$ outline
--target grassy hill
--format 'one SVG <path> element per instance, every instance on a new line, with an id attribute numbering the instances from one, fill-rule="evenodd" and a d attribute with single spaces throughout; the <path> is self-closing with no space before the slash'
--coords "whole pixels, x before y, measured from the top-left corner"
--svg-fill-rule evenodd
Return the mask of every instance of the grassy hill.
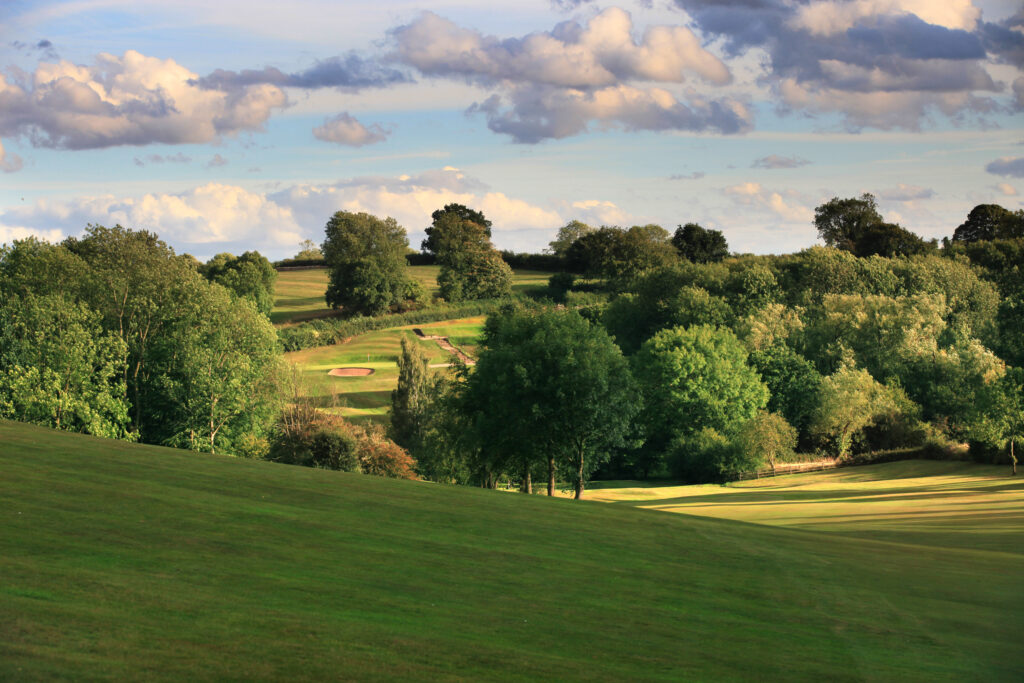
<path id="1" fill-rule="evenodd" d="M 365 679 L 812 680 L 1019 680 L 1023 679 L 1024 559 L 1020 554 L 895 543 L 608 505 L 381 479 L 125 444 L 0 421 L 0 679 L 76 678 L 159 679 Z"/>

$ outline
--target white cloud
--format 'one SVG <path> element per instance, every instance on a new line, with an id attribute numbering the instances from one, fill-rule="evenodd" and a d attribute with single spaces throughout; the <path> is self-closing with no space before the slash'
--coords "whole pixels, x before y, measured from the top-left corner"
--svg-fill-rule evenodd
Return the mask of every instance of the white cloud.
<path id="1" fill-rule="evenodd" d="M 790 191 L 777 191 L 764 189 L 759 182 L 747 182 L 725 188 L 723 192 L 745 206 L 758 208 L 769 211 L 789 223 L 796 223 L 809 224 L 813 222 L 814 214 L 813 210 L 799 203 L 796 192 Z"/>
<path id="2" fill-rule="evenodd" d="M 822 36 L 831 36 L 848 30 L 864 19 L 869 19 L 881 14 L 893 15 L 913 14 L 928 23 L 951 29 L 974 30 L 981 15 L 981 10 L 974 6 L 972 0 L 852 0 L 816 0 L 799 7 L 788 23 L 791 28 L 805 30 L 813 35 Z"/>
<path id="3" fill-rule="evenodd" d="M 0 245 L 17 240 L 25 239 L 29 237 L 36 237 L 51 242 L 56 242 L 61 240 L 64 235 L 59 229 L 43 229 L 15 226 L 8 226 L 0 224 Z"/>
<path id="4" fill-rule="evenodd" d="M 566 213 L 569 220 L 574 219 L 595 226 L 607 225 L 612 226 L 625 226 L 634 223 L 634 217 L 610 201 L 596 200 L 584 200 L 570 203 Z"/>
<path id="5" fill-rule="evenodd" d="M 19 85 L 0 74 L 0 135 L 25 137 L 37 146 L 65 149 L 88 149 L 123 145 L 207 143 L 226 135 L 261 129 L 274 109 L 286 106 L 287 100 L 283 91 L 274 85 L 260 84 L 226 90 L 203 88 L 198 83 L 198 75 L 170 59 L 160 60 L 129 49 L 121 57 L 104 53 L 98 54 L 93 65 L 77 65 L 65 60 L 55 63 L 40 63 L 31 77 L 31 85 Z"/>
<path id="6" fill-rule="evenodd" d="M 1017 189 L 1013 186 L 1007 183 L 999 183 L 994 187 L 1003 195 L 1009 197 L 1016 197 L 1019 193 Z"/>
<path id="7" fill-rule="evenodd" d="M 387 137 L 388 131 L 376 124 L 367 127 L 344 111 L 333 118 L 325 119 L 324 124 L 313 129 L 313 135 L 320 140 L 349 146 L 358 147 L 384 141 Z"/>

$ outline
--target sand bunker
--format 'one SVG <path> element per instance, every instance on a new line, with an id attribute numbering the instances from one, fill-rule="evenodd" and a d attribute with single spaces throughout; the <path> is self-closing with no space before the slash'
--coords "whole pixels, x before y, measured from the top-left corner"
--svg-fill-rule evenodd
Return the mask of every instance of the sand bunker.
<path id="1" fill-rule="evenodd" d="M 332 376 L 344 377 L 359 376 L 365 376 L 373 374 L 375 370 L 370 368 L 350 367 L 348 368 L 339 368 L 331 369 L 328 374 Z"/>

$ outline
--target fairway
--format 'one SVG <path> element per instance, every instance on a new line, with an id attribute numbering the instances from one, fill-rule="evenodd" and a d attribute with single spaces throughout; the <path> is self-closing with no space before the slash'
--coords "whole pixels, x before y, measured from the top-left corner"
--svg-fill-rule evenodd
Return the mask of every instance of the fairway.
<path id="1" fill-rule="evenodd" d="M 403 336 L 418 345 L 426 354 L 431 365 L 444 366 L 455 360 L 434 341 L 418 339 L 412 330 L 418 328 L 428 335 L 450 336 L 452 343 L 468 353 L 473 353 L 483 326 L 484 318 L 478 317 L 412 325 L 371 332 L 354 337 L 343 343 L 284 354 L 286 360 L 300 367 L 306 389 L 305 395 L 322 408 L 357 422 L 364 421 L 385 422 L 390 406 L 391 391 L 397 386 L 398 375 L 397 362 Z M 332 369 L 355 367 L 373 369 L 372 375 L 337 377 L 329 374 Z"/>
<path id="2" fill-rule="evenodd" d="M 327 308 L 324 298 L 328 281 L 328 268 L 311 268 L 313 269 L 279 271 L 275 289 L 275 299 L 270 320 L 276 325 L 295 323 L 319 317 L 335 315 L 334 311 Z M 552 272 L 513 270 L 512 289 L 514 293 L 527 294 L 545 289 Z M 408 270 L 411 277 L 422 285 L 430 297 L 438 292 L 437 277 L 440 271 L 440 266 L 410 266 Z"/>
<path id="3" fill-rule="evenodd" d="M 1023 675 L 1024 595 L 1019 585 L 1024 558 L 1017 554 L 912 546 L 618 506 L 384 479 L 127 444 L 0 421 L 0 499 L 4 521 L 0 532 L 0 679 L 170 679 L 637 680 L 1020 680 Z"/>
<path id="4" fill-rule="evenodd" d="M 726 485 L 652 486 L 648 483 L 632 487 L 626 483 L 597 483 L 587 494 L 589 499 L 655 510 L 723 518 L 771 525 L 848 534 L 867 538 L 953 548 L 970 548 L 1024 554 L 1024 477 L 1009 477 L 1009 468 L 966 463 L 913 460 L 730 483 Z"/>

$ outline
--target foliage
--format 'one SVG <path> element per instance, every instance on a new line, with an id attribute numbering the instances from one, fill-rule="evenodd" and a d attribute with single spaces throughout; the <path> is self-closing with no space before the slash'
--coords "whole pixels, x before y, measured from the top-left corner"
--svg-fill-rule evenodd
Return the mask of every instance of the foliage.
<path id="1" fill-rule="evenodd" d="M 858 236 L 852 250 L 857 257 L 865 257 L 873 255 L 878 255 L 886 257 L 907 256 L 923 254 L 936 251 L 937 247 L 934 241 L 928 242 L 912 232 L 892 223 L 879 222 L 866 226 Z"/>
<path id="2" fill-rule="evenodd" d="M 775 344 L 750 353 L 749 362 L 757 371 L 771 394 L 766 408 L 773 413 L 781 414 L 805 439 L 809 434 L 809 428 L 817 406 L 822 377 L 810 362 L 786 344 Z"/>
<path id="3" fill-rule="evenodd" d="M 828 246 L 851 252 L 856 252 L 857 244 L 867 229 L 884 221 L 878 211 L 874 196 L 866 192 L 860 198 L 850 198 L 842 199 L 835 197 L 815 209 L 814 223 L 819 237 Z"/>
<path id="4" fill-rule="evenodd" d="M 301 242 L 299 252 L 292 258 L 297 261 L 312 260 L 319 260 L 325 258 L 321 249 L 313 240 L 307 239 Z"/>
<path id="5" fill-rule="evenodd" d="M 436 255 L 440 254 L 443 244 L 446 240 L 445 234 L 453 224 L 470 223 L 480 228 L 486 240 L 490 239 L 492 222 L 485 217 L 483 213 L 457 203 L 450 203 L 432 213 L 432 225 L 425 229 L 426 237 L 421 244 L 421 248 L 424 252 Z"/>
<path id="6" fill-rule="evenodd" d="M 422 447 L 427 426 L 427 417 L 428 401 L 432 382 L 427 358 L 417 342 L 411 340 L 404 336 L 401 341 L 401 352 L 397 359 L 398 371 L 397 387 L 391 392 L 390 436 L 399 445 L 415 453 Z"/>
<path id="7" fill-rule="evenodd" d="M 965 222 L 955 229 L 952 240 L 962 242 L 972 242 L 1002 239 L 1012 239 L 1024 237 L 1024 210 L 1010 211 L 999 205 L 991 204 L 981 204 L 974 207 L 969 213 Z"/>
<path id="8" fill-rule="evenodd" d="M 595 229 L 591 226 L 577 220 L 573 220 L 558 229 L 556 237 L 549 244 L 547 252 L 562 258 L 566 257 L 570 248 L 574 242 L 584 235 L 594 232 Z"/>
<path id="9" fill-rule="evenodd" d="M 360 468 L 358 439 L 354 431 L 340 418 L 322 413 L 307 405 L 296 405 L 288 408 L 282 413 L 271 435 L 268 460 L 280 463 L 354 472 Z"/>
<path id="10" fill-rule="evenodd" d="M 643 344 L 632 364 L 643 393 L 644 405 L 641 421 L 646 426 L 648 442 L 658 451 L 678 436 L 691 436 L 706 427 L 725 433 L 735 430 L 741 423 L 755 415 L 768 401 L 768 390 L 760 380 L 756 371 L 747 364 L 747 352 L 731 330 L 704 325 L 697 325 L 689 328 L 677 327 L 660 331 Z"/>
<path id="11" fill-rule="evenodd" d="M 23 297 L 10 295 L 0 303 L 0 417 L 110 438 L 133 439 L 129 431 L 129 406 L 123 374 L 127 349 L 122 339 L 103 330 L 98 315 L 81 303 L 72 301 L 59 294 L 37 296 L 27 293 Z"/>
<path id="12" fill-rule="evenodd" d="M 511 291 L 511 270 L 490 243 L 487 230 L 478 223 L 463 218 L 456 212 L 446 211 L 436 218 L 430 238 L 441 268 L 437 279 L 441 297 L 450 302 L 507 297 Z"/>
<path id="13" fill-rule="evenodd" d="M 527 471 L 534 462 L 547 464 L 549 495 L 553 492 L 556 467 L 572 477 L 578 499 L 588 476 L 609 454 L 610 449 L 626 445 L 631 422 L 639 407 L 638 395 L 624 357 L 603 329 L 593 326 L 574 311 L 530 311 L 511 309 L 490 317 L 487 323 L 482 351 L 457 405 L 464 416 L 485 468 L 493 474 L 508 469 L 517 474 Z"/>
<path id="14" fill-rule="evenodd" d="M 377 315 L 385 312 L 408 298 L 411 292 L 405 257 L 408 241 L 405 231 L 393 218 L 380 219 L 369 214 L 340 211 L 334 214 L 326 225 L 326 237 L 323 247 L 324 256 L 330 268 L 330 274 L 326 297 L 327 306 L 335 308 L 340 307 L 353 314 Z"/>
<path id="15" fill-rule="evenodd" d="M 727 242 L 721 231 L 707 229 L 695 223 L 688 223 L 678 227 L 671 240 L 672 244 L 683 258 L 695 263 L 708 263 L 721 261 L 729 255 Z"/>
<path id="16" fill-rule="evenodd" d="M 415 467 L 417 462 L 399 445 L 385 437 L 382 430 L 378 426 L 373 426 L 367 431 L 363 432 L 358 442 L 357 451 L 359 466 L 363 473 L 369 475 L 400 479 L 416 479 Z"/>
<path id="17" fill-rule="evenodd" d="M 819 403 L 814 415 L 812 429 L 815 433 L 834 439 L 837 458 L 841 459 L 849 455 L 855 437 L 860 431 L 876 422 L 882 416 L 896 409 L 897 401 L 894 391 L 876 381 L 866 370 L 856 368 L 852 361 L 846 360 L 835 373 L 823 379 L 819 396 Z"/>
<path id="18" fill-rule="evenodd" d="M 250 300 L 259 312 L 266 316 L 270 315 L 274 300 L 274 290 L 277 274 L 270 262 L 256 251 L 248 251 L 237 257 L 227 253 L 218 254 L 199 268 L 199 272 L 212 282 L 222 285 L 238 297 Z"/>
<path id="19" fill-rule="evenodd" d="M 1007 456 L 1016 475 L 1020 447 L 1024 440 L 1024 368 L 1009 368 L 1006 373 L 994 381 L 988 382 L 980 392 L 973 408 L 969 436 L 973 442 L 982 448 L 972 449 L 981 451 L 992 450 L 999 452 L 1001 460 Z"/>
<path id="20" fill-rule="evenodd" d="M 797 445 L 797 431 L 783 416 L 776 413 L 761 411 L 741 426 L 734 439 L 735 446 L 741 457 L 729 462 L 734 471 L 725 471 L 719 466 L 719 474 L 733 478 L 741 472 L 756 470 L 766 462 L 771 468 L 774 475 L 778 463 L 789 461 L 794 458 L 794 451 Z M 736 465 L 745 459 L 742 469 L 737 470 Z"/>
<path id="21" fill-rule="evenodd" d="M 668 239 L 668 233 L 658 226 L 635 226 L 627 230 L 617 227 L 604 226 L 594 231 L 583 234 L 571 244 L 566 254 L 567 265 L 571 271 L 611 280 L 626 281 L 647 270 L 671 264 L 679 258 Z"/>

